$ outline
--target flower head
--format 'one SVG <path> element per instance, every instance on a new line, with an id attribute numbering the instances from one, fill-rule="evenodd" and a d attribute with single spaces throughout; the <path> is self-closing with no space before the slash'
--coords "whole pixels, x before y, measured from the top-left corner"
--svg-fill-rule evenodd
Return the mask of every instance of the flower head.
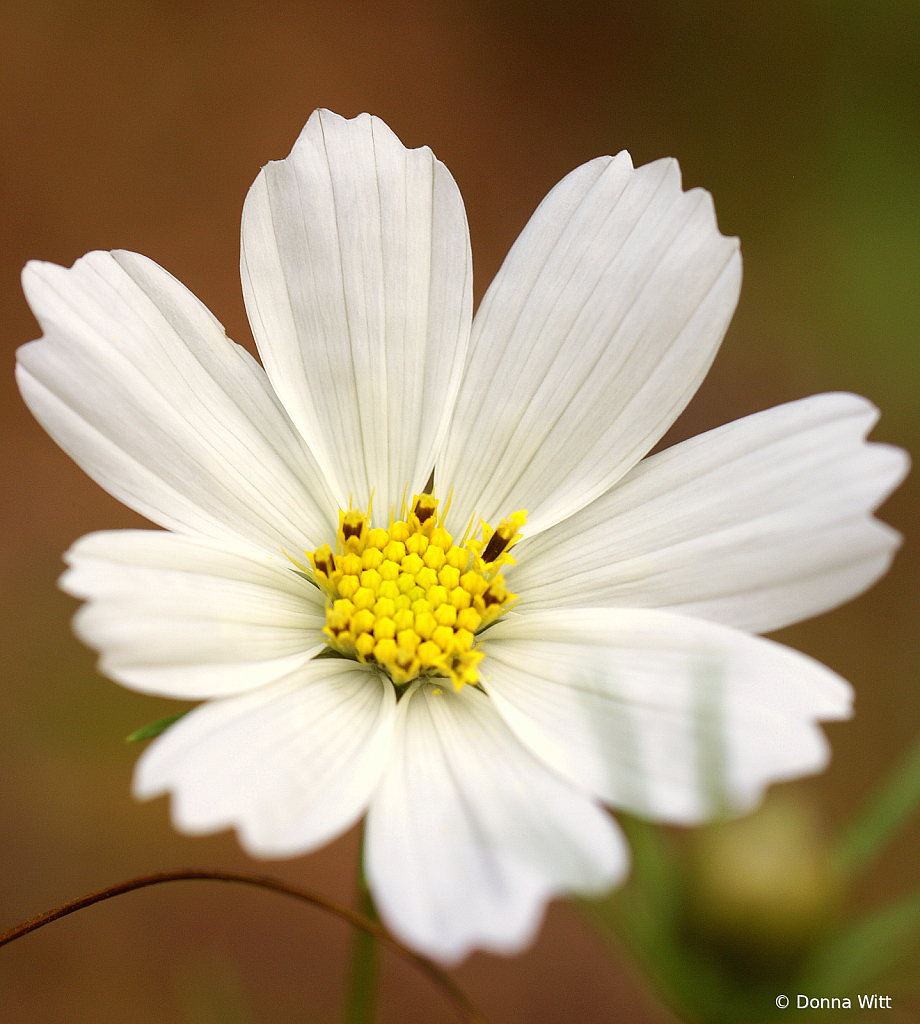
<path id="1" fill-rule="evenodd" d="M 470 246 L 456 183 L 428 149 L 406 150 L 379 119 L 313 114 L 289 157 L 262 170 L 245 203 L 242 238 L 242 285 L 262 365 L 229 340 L 211 314 L 168 273 L 138 254 L 92 252 L 69 269 L 30 263 L 23 286 L 45 335 L 19 350 L 18 378 L 24 399 L 51 436 L 104 488 L 166 530 L 102 532 L 83 537 L 68 553 L 63 589 L 87 601 L 74 620 L 77 634 L 101 652 L 100 670 L 135 690 L 204 702 L 153 743 L 138 762 L 134 791 L 142 798 L 170 791 L 176 827 L 194 833 L 232 827 L 255 856 L 293 856 L 328 842 L 367 812 L 365 866 L 376 902 L 390 928 L 424 952 L 454 962 L 474 947 L 513 952 L 528 943 L 552 894 L 603 891 L 626 873 L 627 848 L 603 804 L 683 824 L 754 806 L 769 782 L 821 769 L 828 751 L 817 721 L 849 714 L 849 685 L 815 661 L 754 635 L 824 611 L 859 593 L 885 571 L 899 538 L 870 514 L 907 471 L 902 451 L 864 441 L 877 413 L 857 395 L 826 394 L 754 415 L 645 458 L 694 393 L 714 357 L 737 300 L 742 269 L 736 241 L 719 235 L 709 194 L 682 190 L 673 160 L 634 169 L 625 152 L 575 169 L 542 201 L 472 318 Z"/>

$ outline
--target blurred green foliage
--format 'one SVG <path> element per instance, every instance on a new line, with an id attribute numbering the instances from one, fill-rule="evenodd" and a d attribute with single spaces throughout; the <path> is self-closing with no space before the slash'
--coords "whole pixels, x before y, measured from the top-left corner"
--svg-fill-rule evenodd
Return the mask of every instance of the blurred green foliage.
<path id="1" fill-rule="evenodd" d="M 813 808 L 789 791 L 777 790 L 757 812 L 740 820 L 720 822 L 681 834 L 625 815 L 620 819 L 633 847 L 634 869 L 628 885 L 603 900 L 583 904 L 602 929 L 628 946 L 661 999 L 687 1024 L 758 1024 L 782 1017 L 787 1007 L 776 1006 L 776 997 L 788 994 L 794 1007 L 797 994 L 851 999 L 853 1015 L 859 1014 L 858 994 L 885 993 L 894 997 L 920 994 L 920 891 L 858 914 L 847 907 L 847 894 L 858 874 L 870 868 L 888 840 L 920 807 L 920 739 L 834 844 L 824 839 Z"/>

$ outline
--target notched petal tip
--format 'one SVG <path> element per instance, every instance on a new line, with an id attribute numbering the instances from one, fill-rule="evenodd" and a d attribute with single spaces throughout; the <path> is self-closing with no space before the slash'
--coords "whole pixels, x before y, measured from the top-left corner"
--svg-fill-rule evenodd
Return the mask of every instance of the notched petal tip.
<path id="1" fill-rule="evenodd" d="M 335 143 L 340 139 L 365 135 L 372 135 L 376 144 L 385 144 L 406 152 L 428 154 L 435 163 L 443 167 L 442 161 L 437 160 L 428 144 L 417 147 L 407 147 L 383 119 L 364 111 L 352 118 L 347 118 L 326 108 L 317 108 L 313 112 L 300 133 L 292 148 L 291 155 L 300 147 L 306 145 L 317 145 L 324 148 L 331 142 Z"/>
<path id="2" fill-rule="evenodd" d="M 494 518 L 504 505 L 526 506 L 531 512 L 529 535 L 534 536 L 584 507 L 615 483 L 650 450 L 683 409 L 705 375 L 732 317 L 741 285 L 739 242 L 720 234 L 711 196 L 701 188 L 683 192 L 678 161 L 667 157 L 634 169 L 627 151 L 597 159 L 576 168 L 549 192 L 515 243 L 479 307 L 474 320 L 471 356 L 440 466 L 447 486 L 456 486 L 456 508 L 471 507 Z M 472 460 L 487 468 L 475 487 L 460 480 L 459 465 Z M 603 406 L 603 418 L 592 412 Z"/>
<path id="3" fill-rule="evenodd" d="M 636 168 L 635 174 L 653 176 L 658 173 L 661 177 L 661 189 L 674 193 L 676 202 L 681 202 L 688 206 L 695 204 L 704 215 L 704 221 L 709 222 L 715 233 L 722 239 L 727 251 L 737 252 L 737 257 L 740 262 L 740 239 L 736 236 L 724 234 L 720 229 L 713 196 L 707 188 L 697 186 L 687 189 L 683 189 L 682 171 L 678 160 L 673 157 L 664 157 Z"/>
<path id="4" fill-rule="evenodd" d="M 390 754 L 395 705 L 392 687 L 368 685 L 375 677 L 340 663 L 312 661 L 284 678 L 251 692 L 200 705 L 143 751 L 136 768 L 133 786 L 135 798 L 146 799 L 170 792 L 171 817 L 178 831 L 200 835 L 234 827 L 244 848 L 255 856 L 273 858 L 306 853 L 334 839 L 358 820 L 364 812 Z"/>
<path id="5" fill-rule="evenodd" d="M 244 297 L 260 355 L 277 395 L 321 465 L 342 508 L 352 492 L 363 505 L 374 489 L 382 509 L 398 504 L 404 485 L 421 474 L 415 463 L 433 465 L 460 382 L 472 315 L 471 259 L 465 210 L 456 183 L 428 147 L 408 150 L 384 122 L 365 114 L 349 120 L 322 110 L 311 117 L 287 158 L 264 168 L 247 196 L 243 213 L 242 274 Z M 326 386 L 315 387 L 318 373 Z"/>
<path id="6" fill-rule="evenodd" d="M 818 721 L 844 720 L 852 714 L 853 689 L 844 679 L 811 658 L 767 640 L 690 617 L 640 609 L 585 609 L 578 615 L 562 612 L 529 614 L 497 624 L 485 645 L 494 669 L 486 687 L 495 704 L 520 741 L 571 782 L 582 785 L 609 804 L 651 818 L 682 824 L 700 823 L 726 807 L 739 814 L 751 809 L 772 783 L 820 771 L 830 752 Z M 593 634 L 597 646 L 584 643 Z"/>
<path id="7" fill-rule="evenodd" d="M 871 469 L 876 482 L 877 497 L 869 510 L 876 510 L 904 480 L 911 469 L 912 463 L 910 454 L 899 446 L 869 440 L 868 436 L 879 421 L 881 414 L 877 406 L 864 396 L 849 392 L 832 392 L 810 398 L 814 402 L 837 403 L 840 419 L 850 416 L 857 421 L 859 430 L 857 444 L 872 460 Z M 897 547 L 902 539 L 895 531 L 890 531 L 899 537 Z"/>
<path id="8" fill-rule="evenodd" d="M 366 826 L 365 869 L 380 914 L 392 931 L 420 951 L 442 962 L 456 964 L 476 948 L 510 955 L 528 946 L 539 927 L 548 901 L 560 894 L 602 892 L 624 876 L 629 858 L 616 822 L 578 785 L 568 786 L 538 758 L 532 757 L 502 722 L 493 703 L 482 693 L 467 687 L 458 693 L 417 684 L 401 700 L 397 714 L 396 741 L 400 756 L 392 758 L 371 803 Z"/>

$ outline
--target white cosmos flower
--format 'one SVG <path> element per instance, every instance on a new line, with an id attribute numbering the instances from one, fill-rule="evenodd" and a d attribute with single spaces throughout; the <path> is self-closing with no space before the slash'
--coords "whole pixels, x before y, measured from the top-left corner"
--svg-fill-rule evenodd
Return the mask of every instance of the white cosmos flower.
<path id="1" fill-rule="evenodd" d="M 87 601 L 74 623 L 108 675 L 136 691 L 206 701 L 155 741 L 138 761 L 134 791 L 142 799 L 170 791 L 176 827 L 192 834 L 233 827 L 254 856 L 294 856 L 331 841 L 367 812 L 365 866 L 375 900 L 390 929 L 423 952 L 452 963 L 476 947 L 511 953 L 531 941 L 548 898 L 560 892 L 600 892 L 623 877 L 629 855 L 605 804 L 667 822 L 698 823 L 722 807 L 749 810 L 770 782 L 821 769 L 829 755 L 817 722 L 849 715 L 850 686 L 816 661 L 754 635 L 817 614 L 858 594 L 884 573 L 900 538 L 870 514 L 907 471 L 904 452 L 864 440 L 877 411 L 854 394 L 825 394 L 756 414 L 643 459 L 686 405 L 711 363 L 736 304 L 742 271 L 737 241 L 720 236 L 707 192 L 682 192 L 677 164 L 666 159 L 634 170 L 627 154 L 593 160 L 566 176 L 540 204 L 472 318 L 471 255 L 463 204 L 453 179 L 427 148 L 406 150 L 379 119 L 313 114 L 289 157 L 262 170 L 244 204 L 242 285 L 264 371 L 185 288 L 150 260 L 128 252 L 93 252 L 68 269 L 31 262 L 23 286 L 45 335 L 19 350 L 18 381 L 27 404 L 52 437 L 101 487 L 167 530 L 99 532 L 80 539 L 68 554 L 63 589 Z M 441 543 L 427 577 L 418 558 Z M 433 469 L 438 500 L 422 492 Z M 348 657 L 317 657 L 331 643 Z"/>

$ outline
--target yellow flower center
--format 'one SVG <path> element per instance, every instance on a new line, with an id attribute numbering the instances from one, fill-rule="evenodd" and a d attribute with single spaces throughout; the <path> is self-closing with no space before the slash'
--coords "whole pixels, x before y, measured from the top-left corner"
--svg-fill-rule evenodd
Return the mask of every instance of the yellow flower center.
<path id="1" fill-rule="evenodd" d="M 404 500 L 400 518 L 385 528 L 371 528 L 371 509 L 340 511 L 335 551 L 327 544 L 307 554 L 314 579 L 327 595 L 325 632 L 331 649 L 361 662 L 381 666 L 397 684 L 404 684 L 422 675 L 448 677 L 456 690 L 478 681 L 478 664 L 484 655 L 475 646 L 476 634 L 510 608 L 517 598 L 507 590 L 499 568 L 515 562 L 508 552 L 520 537 L 519 529 L 526 523 L 526 511 L 516 512 L 494 529 L 481 522 L 481 538 L 468 538 L 473 520 L 458 545 L 442 526 L 446 512 L 438 516 L 438 501 L 432 493 L 416 494 L 408 513 Z"/>

